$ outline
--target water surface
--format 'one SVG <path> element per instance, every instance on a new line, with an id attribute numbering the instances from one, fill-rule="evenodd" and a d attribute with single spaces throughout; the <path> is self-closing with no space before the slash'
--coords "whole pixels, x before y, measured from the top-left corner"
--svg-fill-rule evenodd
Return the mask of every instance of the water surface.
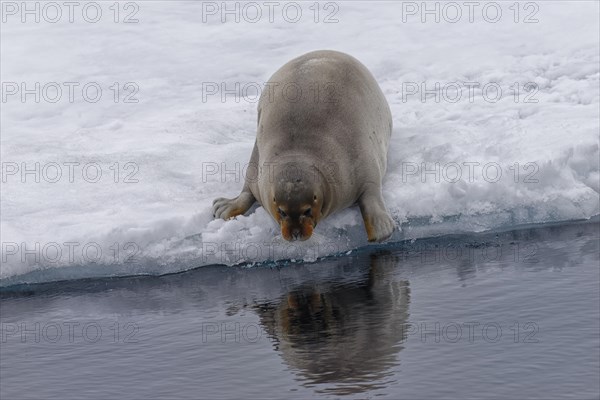
<path id="1" fill-rule="evenodd" d="M 507 232 L 428 239 L 375 248 L 316 263 L 245 268 L 213 266 L 168 276 L 83 280 L 1 288 L 1 397 L 5 399 L 34 398 L 285 398 L 336 397 L 351 398 L 599 398 L 600 354 L 599 222 L 537 227 Z"/>

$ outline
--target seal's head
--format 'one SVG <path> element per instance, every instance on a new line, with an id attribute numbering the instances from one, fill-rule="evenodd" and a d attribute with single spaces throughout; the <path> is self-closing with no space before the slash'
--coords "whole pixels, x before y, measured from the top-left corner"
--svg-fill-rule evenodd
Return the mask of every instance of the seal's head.
<path id="1" fill-rule="evenodd" d="M 291 173 L 281 174 L 277 177 L 273 186 L 273 192 L 270 209 L 271 214 L 280 225 L 283 238 L 288 241 L 299 240 L 303 241 L 309 239 L 321 216 L 321 211 L 323 203 L 323 191 L 317 181 L 310 174 L 300 170 L 297 170 Z"/>

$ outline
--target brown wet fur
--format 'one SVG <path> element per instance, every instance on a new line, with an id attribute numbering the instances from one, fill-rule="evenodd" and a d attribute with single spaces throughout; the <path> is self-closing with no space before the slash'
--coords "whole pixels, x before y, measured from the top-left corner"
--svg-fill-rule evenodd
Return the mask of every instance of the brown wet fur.
<path id="1" fill-rule="evenodd" d="M 281 230 L 283 238 L 288 241 L 298 240 L 302 241 L 307 240 L 313 235 L 314 227 L 313 218 L 306 217 L 302 217 L 298 223 L 298 221 L 290 220 L 292 218 L 280 219 Z M 293 236 L 293 232 L 298 229 L 300 233 L 300 237 L 296 239 Z"/>
<path id="2" fill-rule="evenodd" d="M 292 233 L 295 229 L 299 229 L 301 238 L 297 239 L 302 241 L 308 239 L 312 236 L 314 228 L 313 227 L 313 223 L 311 218 L 304 218 L 304 220 L 298 224 L 299 223 L 292 222 L 278 218 L 280 222 L 282 235 L 285 240 L 290 241 L 294 240 Z"/>
<path id="3" fill-rule="evenodd" d="M 367 218 L 364 218 L 363 220 L 366 231 L 367 233 L 369 243 L 370 242 L 376 241 L 376 235 L 375 230 L 373 226 Z"/>
<path id="4" fill-rule="evenodd" d="M 245 212 L 245 210 L 237 208 L 235 209 L 233 209 L 228 215 L 226 219 L 232 219 L 239 215 L 243 215 Z"/>

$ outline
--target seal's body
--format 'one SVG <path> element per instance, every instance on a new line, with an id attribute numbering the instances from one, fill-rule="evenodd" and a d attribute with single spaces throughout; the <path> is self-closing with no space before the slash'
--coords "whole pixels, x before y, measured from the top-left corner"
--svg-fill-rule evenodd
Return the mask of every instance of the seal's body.
<path id="1" fill-rule="evenodd" d="M 369 241 L 382 241 L 392 236 L 394 225 L 382 200 L 381 185 L 386 170 L 388 145 L 392 127 L 391 113 L 385 97 L 370 72 L 356 59 L 343 53 L 332 51 L 315 51 L 292 60 L 279 69 L 271 78 L 259 101 L 257 136 L 243 190 L 236 199 L 219 198 L 214 201 L 213 210 L 215 217 L 227 219 L 245 213 L 257 200 L 281 226 L 283 237 L 287 240 L 299 239 L 304 240 L 310 237 L 318 221 L 337 211 L 358 203 L 362 213 Z"/>

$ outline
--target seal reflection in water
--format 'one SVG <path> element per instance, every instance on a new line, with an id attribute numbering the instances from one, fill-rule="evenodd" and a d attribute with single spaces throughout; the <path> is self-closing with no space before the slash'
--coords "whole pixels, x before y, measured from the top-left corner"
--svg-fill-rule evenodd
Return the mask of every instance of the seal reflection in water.
<path id="1" fill-rule="evenodd" d="M 385 377 L 391 367 L 399 363 L 397 353 L 403 348 L 402 343 L 406 337 L 410 293 L 408 281 L 394 281 L 392 276 L 394 267 L 398 261 L 395 257 L 385 254 L 371 256 L 370 270 L 361 281 L 343 284 L 317 283 L 313 286 L 306 286 L 293 290 L 276 303 L 259 304 L 254 307 L 265 329 L 274 342 L 275 347 L 288 365 L 306 380 L 308 385 L 324 385 L 326 392 L 341 394 L 358 393 L 379 388 L 377 381 Z"/>
<path id="2" fill-rule="evenodd" d="M 339 210 L 359 204 L 369 241 L 384 241 L 392 235 L 395 225 L 385 206 L 382 195 L 382 181 L 386 171 L 388 145 L 392 128 L 392 119 L 388 103 L 374 78 L 364 65 L 349 55 L 334 51 L 315 51 L 292 60 L 279 69 L 269 80 L 268 88 L 262 92 L 258 107 L 257 136 L 242 191 L 238 197 L 232 199 L 218 198 L 213 202 L 213 215 L 218 218 L 229 219 L 247 212 L 256 201 L 280 224 L 282 237 L 287 240 L 306 240 L 311 236 L 319 221 Z"/>

